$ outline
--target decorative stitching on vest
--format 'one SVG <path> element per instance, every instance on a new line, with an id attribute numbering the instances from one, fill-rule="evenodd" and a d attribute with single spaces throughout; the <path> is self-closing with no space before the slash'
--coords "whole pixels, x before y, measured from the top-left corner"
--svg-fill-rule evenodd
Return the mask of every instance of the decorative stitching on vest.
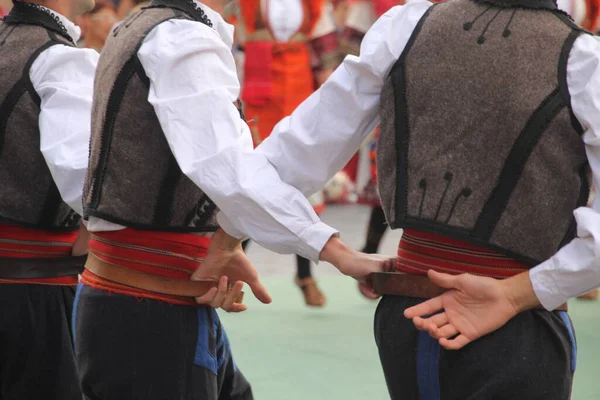
<path id="1" fill-rule="evenodd" d="M 215 204 L 205 193 L 195 206 L 193 211 L 187 215 L 186 220 L 186 224 L 191 227 L 202 226 L 206 225 L 210 217 L 213 215 L 217 208 Z"/>
<path id="2" fill-rule="evenodd" d="M 437 220 L 443 204 L 453 178 L 453 174 L 450 172 L 446 172 L 444 175 L 443 179 L 446 181 L 446 185 L 443 192 L 436 211 L 434 218 L 434 220 Z"/>
<path id="3" fill-rule="evenodd" d="M 196 2 L 192 0 L 153 0 L 151 4 L 148 8 L 168 8 L 180 10 L 196 21 L 203 23 L 208 26 L 212 28 L 213 24 L 212 23 L 202 8 L 198 6 Z"/>
<path id="4" fill-rule="evenodd" d="M 525 0 L 470 0 L 477 4 L 484 5 L 492 5 L 499 8 L 505 8 L 529 10 L 546 10 L 554 12 L 552 13 L 560 14 L 570 19 L 569 15 L 557 7 L 555 0 L 535 0 L 531 1 Z"/>
<path id="5" fill-rule="evenodd" d="M 421 217 L 423 209 L 424 201 L 426 197 L 427 183 L 427 181 L 424 177 L 419 183 L 419 188 L 422 189 L 422 194 L 420 203 L 419 207 L 419 211 L 418 216 Z"/>
<path id="6" fill-rule="evenodd" d="M 455 210 L 458 203 L 461 198 L 467 198 L 472 194 L 472 190 L 469 188 L 464 188 L 455 198 L 455 199 L 446 219 L 444 222 L 447 224 L 450 220 Z"/>
<path id="7" fill-rule="evenodd" d="M 423 15 L 416 26 L 400 57 L 390 72 L 394 89 L 394 101 L 397 110 L 402 110 L 396 113 L 394 122 L 396 134 L 397 168 L 396 201 L 396 220 L 391 222 L 390 226 L 395 229 L 400 222 L 404 220 L 407 214 L 408 192 L 407 188 L 408 182 L 408 161 L 409 133 L 408 108 L 406 96 L 406 59 L 424 23 L 437 4 L 433 4 Z"/>
<path id="8" fill-rule="evenodd" d="M 487 8 L 473 19 L 472 21 L 464 23 L 463 25 L 463 29 L 466 31 L 467 31 L 471 30 L 474 24 L 477 20 L 488 12 L 494 6 L 490 6 Z"/>
<path id="9" fill-rule="evenodd" d="M 479 37 L 478 36 L 477 43 L 479 44 L 483 44 L 485 41 L 485 34 L 489 28 L 489 27 L 492 23 L 498 16 L 502 11 L 501 9 L 496 12 L 496 13 L 486 25 L 483 31 Z"/>
<path id="10" fill-rule="evenodd" d="M 3 33 L 4 31 L 8 31 L 1 42 L 0 41 L 0 46 L 3 46 L 6 42 L 11 33 L 15 30 L 18 25 L 14 25 L 9 28 L 11 29 L 7 28 L 11 25 L 7 24 L 6 23 L 6 28 L 1 32 Z"/>
<path id="11" fill-rule="evenodd" d="M 113 28 L 112 35 L 113 37 L 117 37 L 120 31 L 124 28 L 129 28 L 132 22 L 133 22 L 137 19 L 144 13 L 147 8 L 142 8 L 141 11 L 140 11 L 128 16 L 125 20 L 114 29 Z"/>
<path id="12" fill-rule="evenodd" d="M 566 105 L 557 87 L 542 102 L 533 113 L 513 145 L 498 179 L 498 183 L 487 200 L 473 230 L 473 235 L 485 241 L 489 240 L 506 207 L 530 156 L 542 135 L 555 117 Z"/>
<path id="13" fill-rule="evenodd" d="M 509 37 L 511 34 L 512 33 L 509 28 L 513 20 L 517 10 L 516 9 L 512 11 L 511 17 L 510 17 L 504 30 L 503 31 L 502 36 L 505 38 Z"/>
<path id="14" fill-rule="evenodd" d="M 62 36 L 67 39 L 73 46 L 75 43 L 73 39 L 69 34 L 66 28 L 58 16 L 51 11 L 34 3 L 30 3 L 19 0 L 15 0 L 13 3 L 13 8 L 9 14 L 3 18 L 4 22 L 14 24 L 24 24 L 41 26 Z"/>

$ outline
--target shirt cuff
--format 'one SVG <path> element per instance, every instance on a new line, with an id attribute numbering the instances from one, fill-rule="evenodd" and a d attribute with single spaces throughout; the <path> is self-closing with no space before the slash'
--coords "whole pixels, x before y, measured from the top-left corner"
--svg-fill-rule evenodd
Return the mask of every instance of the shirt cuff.
<path id="1" fill-rule="evenodd" d="M 552 258 L 530 270 L 529 273 L 530 279 L 535 293 L 543 307 L 549 311 L 556 309 L 559 306 L 567 302 L 568 298 L 561 291 L 550 270 L 554 267 L 548 263 L 552 263 Z"/>
<path id="2" fill-rule="evenodd" d="M 319 263 L 320 254 L 326 244 L 332 236 L 339 235 L 340 232 L 320 221 L 305 229 L 299 236 L 300 240 L 299 246 L 297 254 L 303 257 L 311 260 L 317 264 Z"/>

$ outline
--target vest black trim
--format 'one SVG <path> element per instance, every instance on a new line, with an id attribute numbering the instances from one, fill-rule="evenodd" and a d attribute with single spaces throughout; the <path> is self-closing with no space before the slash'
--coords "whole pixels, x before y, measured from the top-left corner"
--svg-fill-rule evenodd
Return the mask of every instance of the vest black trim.
<path id="1" fill-rule="evenodd" d="M 488 5 L 503 8 L 512 8 L 535 9 L 541 9 L 553 11 L 566 15 L 568 15 L 562 11 L 558 9 L 556 2 L 553 0 L 473 0 L 475 3 Z"/>
<path id="2" fill-rule="evenodd" d="M 60 21 L 57 16 L 52 16 L 51 11 L 47 12 L 40 10 L 38 5 L 21 1 L 14 1 L 11 11 L 3 19 L 4 23 L 15 24 L 24 24 L 41 26 L 42 27 L 49 31 L 57 34 L 68 40 L 71 44 L 75 45 L 74 41 Z"/>
<path id="3" fill-rule="evenodd" d="M 145 8 L 168 8 L 180 11 L 184 13 L 189 17 L 198 22 L 203 23 L 211 28 L 213 25 L 203 10 L 192 0 L 152 0 L 151 5 Z"/>
<path id="4" fill-rule="evenodd" d="M 582 135 L 584 131 L 581 125 L 573 113 L 571 105 L 571 99 L 568 87 L 567 76 L 567 70 L 568 58 L 572 49 L 574 42 L 583 32 L 579 29 L 574 29 L 569 35 L 562 48 L 561 53 L 559 58 L 558 77 L 559 86 L 561 94 L 567 103 L 571 121 L 571 124 L 575 131 Z"/>
<path id="5" fill-rule="evenodd" d="M 6 126 L 14 108 L 22 96 L 28 93 L 38 108 L 40 106 L 41 100 L 34 88 L 30 78 L 30 71 L 31 67 L 39 55 L 50 47 L 60 43 L 51 39 L 33 53 L 28 60 L 26 64 L 21 78 L 11 89 L 8 94 L 0 105 L 0 153 L 1 155 L 5 139 Z M 54 230 L 77 230 L 79 220 L 73 210 L 66 219 L 57 227 L 53 227 L 54 219 L 63 201 L 57 186 L 53 180 L 52 185 L 47 194 L 41 214 L 40 220 L 35 224 L 30 224 L 8 218 L 0 217 L 1 221 L 17 224 L 21 226 L 35 228 L 51 228 Z"/>
<path id="6" fill-rule="evenodd" d="M 590 186 L 587 175 L 588 175 L 588 169 L 587 165 L 584 165 L 579 172 L 581 184 L 580 187 L 580 191 L 577 203 L 577 207 L 581 207 L 586 205 L 589 198 L 590 192 Z M 561 248 L 572 240 L 576 237 L 577 227 L 577 221 L 573 215 L 571 222 L 567 231 L 560 245 Z"/>
<path id="7" fill-rule="evenodd" d="M 138 57 L 134 57 L 136 58 L 135 71 L 142 82 L 146 88 L 150 89 L 150 81 Z"/>
<path id="8" fill-rule="evenodd" d="M 97 210 L 100 201 L 102 184 L 106 172 L 114 128 L 121 104 L 130 80 L 137 75 L 146 88 L 150 88 L 150 81 L 137 55 L 145 37 L 157 26 L 171 19 L 191 17 L 195 19 L 203 14 L 173 5 L 178 5 L 187 1 L 154 1 L 150 6 L 143 9 L 138 14 L 134 14 L 129 21 L 123 21 L 124 27 L 128 26 L 147 9 L 164 7 L 173 9 L 177 15 L 161 21 L 149 28 L 143 36 L 130 59 L 125 63 L 116 80 L 109 96 L 100 147 L 97 171 L 92 183 L 90 201 L 89 205 L 84 208 L 84 218 L 88 220 L 92 216 L 140 230 L 162 230 L 176 232 L 214 232 L 217 227 L 204 227 L 204 224 L 216 210 L 216 206 L 205 194 L 186 218 L 189 224 L 196 222 L 195 227 L 175 227 L 168 225 L 175 195 L 174 191 L 181 179 L 181 172 L 175 157 L 171 154 L 167 173 L 163 180 L 159 193 L 159 197 L 153 213 L 153 221 L 151 225 L 133 223 Z M 114 37 L 118 35 L 119 30 L 118 27 L 113 33 Z M 200 231 L 197 226 L 203 226 Z M 199 22 L 205 23 L 207 22 L 195 20 Z"/>
<path id="9" fill-rule="evenodd" d="M 513 145 L 507 157 L 502 170 L 498 179 L 498 183 L 492 192 L 476 222 L 473 232 L 474 235 L 485 241 L 489 240 L 507 205 L 529 158 L 543 133 L 560 111 L 566 106 L 565 100 L 557 87 L 551 94 L 547 96 L 532 114 Z"/>
<path id="10" fill-rule="evenodd" d="M 38 49 L 28 60 L 25 67 L 21 78 L 11 89 L 0 105 L 0 155 L 2 152 L 4 141 L 4 137 L 6 126 L 14 108 L 23 95 L 28 92 L 38 107 L 40 106 L 40 99 L 37 93 L 34 89 L 30 79 L 30 69 L 33 63 L 41 53 L 57 43 L 50 41 Z"/>
<path id="11" fill-rule="evenodd" d="M 408 212 L 408 174 L 409 132 L 408 106 L 406 88 L 406 65 L 408 55 L 431 12 L 438 4 L 431 6 L 418 22 L 401 55 L 392 68 L 389 75 L 393 89 L 394 103 L 396 104 L 394 122 L 397 163 L 396 168 L 395 205 L 394 221 L 390 221 L 391 229 L 413 229 L 445 236 L 449 238 L 485 247 L 532 266 L 539 264 L 540 260 L 524 255 L 490 243 L 490 238 L 518 183 L 520 175 L 545 129 L 550 125 L 555 117 L 566 107 L 571 114 L 571 122 L 578 133 L 582 133 L 581 126 L 573 114 L 571 108 L 571 102 L 566 79 L 566 70 L 567 60 L 574 42 L 581 33 L 589 33 L 576 26 L 569 16 L 556 9 L 556 4 L 543 0 L 541 2 L 515 1 L 471 0 L 478 4 L 484 3 L 491 6 L 549 10 L 556 17 L 574 30 L 563 45 L 558 66 L 558 85 L 542 102 L 530 117 L 513 146 L 505 162 L 497 184 L 478 218 L 474 229 L 468 229 L 447 224 L 460 197 L 470 197 L 471 191 L 463 190 L 455 199 L 448 216 L 438 221 L 439 206 L 434 220 L 421 218 L 421 210 L 417 216 L 410 216 Z M 579 173 L 581 183 L 577 206 L 585 205 L 589 194 L 589 187 L 586 175 L 587 169 L 584 165 Z M 576 232 L 576 224 L 574 217 L 561 243 L 561 246 L 572 240 Z M 426 189 L 426 183 L 418 185 L 424 193 Z M 452 180 L 451 176 L 444 176 L 445 181 Z M 424 207 L 421 200 L 420 210 Z M 445 190 L 441 196 L 447 195 Z"/>
<path id="12" fill-rule="evenodd" d="M 396 142 L 398 159 L 397 166 L 396 209 L 401 212 L 403 219 L 407 214 L 407 191 L 403 189 L 407 187 L 408 179 L 408 150 L 409 142 L 408 133 L 409 133 L 407 104 L 406 95 L 406 75 L 405 68 L 406 58 L 418 35 L 424 23 L 431 12 L 438 4 L 430 6 L 416 26 L 399 59 L 393 67 L 390 73 L 394 90 L 395 104 L 403 104 L 402 112 L 397 112 L 395 120 Z M 392 221 L 391 225 L 393 228 L 397 227 L 400 221 Z M 395 218 L 399 217 L 398 211 Z M 397 69 L 400 73 L 395 73 Z"/>
<path id="13" fill-rule="evenodd" d="M 104 134 L 101 139 L 98 168 L 98 174 L 95 178 L 91 196 L 91 201 L 89 205 L 89 209 L 94 209 L 98 206 L 101 194 L 101 183 L 104 179 L 114 128 L 119 109 L 128 83 L 136 73 L 136 64 L 140 62 L 137 58 L 137 52 L 143 41 L 142 39 L 134 54 L 124 65 L 116 80 L 109 97 L 106 116 L 103 129 Z M 88 215 L 84 212 L 86 219 Z M 147 33 L 155 27 L 153 26 Z"/>

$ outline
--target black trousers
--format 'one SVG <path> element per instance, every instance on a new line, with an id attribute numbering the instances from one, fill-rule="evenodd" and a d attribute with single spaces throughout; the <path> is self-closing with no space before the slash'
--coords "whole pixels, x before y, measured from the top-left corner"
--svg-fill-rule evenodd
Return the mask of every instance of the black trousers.
<path id="1" fill-rule="evenodd" d="M 250 386 L 233 361 L 228 339 L 215 310 L 207 307 L 175 305 L 160 301 L 121 295 L 99 290 L 80 284 L 77 289 L 74 312 L 75 346 L 83 392 L 86 400 L 253 400 Z"/>
<path id="2" fill-rule="evenodd" d="M 0 284 L 0 400 L 82 400 L 81 392 L 79 388 L 71 335 L 70 322 L 75 288 L 69 287 L 29 284 Z"/>
<path id="3" fill-rule="evenodd" d="M 566 400 L 570 398 L 573 375 L 576 363 L 576 346 L 573 328 L 566 312 L 550 312 L 542 310 L 534 310 L 522 313 L 510 321 L 505 326 L 457 351 L 444 350 L 428 333 L 417 331 L 411 321 L 403 317 L 403 310 L 424 300 L 398 296 L 384 296 L 377 307 L 374 324 L 376 341 L 390 396 L 394 400 Z"/>

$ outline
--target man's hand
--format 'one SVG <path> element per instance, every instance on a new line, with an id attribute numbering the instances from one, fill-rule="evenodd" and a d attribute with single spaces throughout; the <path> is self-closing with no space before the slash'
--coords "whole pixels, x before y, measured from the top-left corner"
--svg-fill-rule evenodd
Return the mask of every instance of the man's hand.
<path id="1" fill-rule="evenodd" d="M 359 252 L 346 246 L 338 237 L 332 236 L 323 249 L 320 256 L 321 260 L 329 262 L 339 269 L 345 275 L 350 276 L 362 283 L 367 283 L 370 287 L 370 282 L 367 282 L 367 276 L 373 272 L 388 272 L 394 270 L 395 258 L 374 254 L 368 254 Z"/>
<path id="2" fill-rule="evenodd" d="M 439 273 L 431 270 L 427 273 L 431 281 L 437 285 L 450 290 L 439 296 L 407 309 L 404 313 L 406 318 L 412 319 L 418 329 L 428 331 L 432 337 L 439 339 L 440 345 L 447 349 L 456 350 L 481 337 L 502 327 L 512 318 L 520 312 L 536 307 L 539 303 L 532 286 L 527 272 L 505 280 L 499 280 L 466 274 L 455 276 Z"/>
<path id="3" fill-rule="evenodd" d="M 90 234 L 83 223 L 81 223 L 79 231 L 78 236 L 72 248 L 71 255 L 74 256 L 82 256 L 88 254 L 88 243 L 90 239 Z"/>
<path id="4" fill-rule="evenodd" d="M 271 303 L 271 297 L 260 281 L 256 270 L 244 252 L 239 241 L 232 238 L 219 228 L 209 246 L 207 254 L 201 265 L 194 273 L 190 279 L 195 280 L 204 280 L 208 279 L 219 280 L 219 286 L 212 289 L 203 296 L 196 299 L 199 304 L 208 305 L 215 308 L 219 307 L 229 312 L 240 312 L 246 310 L 246 305 L 234 302 L 241 292 L 244 282 L 248 284 L 257 299 L 266 304 Z M 228 282 L 234 282 L 232 287 L 228 290 Z"/>

